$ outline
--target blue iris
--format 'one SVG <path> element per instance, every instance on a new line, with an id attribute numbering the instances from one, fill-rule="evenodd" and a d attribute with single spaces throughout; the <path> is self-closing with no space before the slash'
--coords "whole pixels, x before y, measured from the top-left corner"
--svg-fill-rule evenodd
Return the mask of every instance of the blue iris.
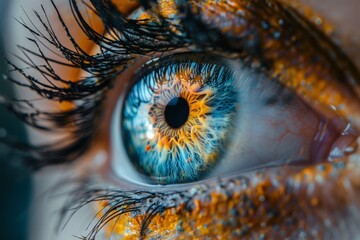
<path id="1" fill-rule="evenodd" d="M 209 173 L 218 162 L 223 154 L 233 126 L 233 120 L 236 115 L 237 105 L 239 97 L 234 87 L 234 78 L 232 73 L 226 66 L 212 62 L 187 59 L 174 57 L 165 64 L 156 64 L 147 66 L 140 75 L 137 82 L 131 88 L 125 100 L 123 107 L 123 117 L 122 121 L 123 139 L 130 159 L 139 171 L 157 183 L 167 184 L 189 182 L 197 180 Z"/>

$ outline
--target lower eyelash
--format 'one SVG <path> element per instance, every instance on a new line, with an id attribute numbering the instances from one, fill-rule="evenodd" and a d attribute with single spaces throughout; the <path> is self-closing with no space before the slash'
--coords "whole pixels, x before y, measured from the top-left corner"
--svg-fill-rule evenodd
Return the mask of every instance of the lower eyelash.
<path id="1" fill-rule="evenodd" d="M 31 126 L 49 131 L 72 129 L 72 138 L 63 140 L 60 145 L 32 146 L 20 145 L 16 142 L 5 140 L 8 144 L 24 152 L 31 165 L 37 168 L 52 164 L 72 161 L 81 155 L 91 144 L 96 132 L 87 132 L 83 133 L 83 129 L 95 129 L 97 120 L 93 116 L 100 117 L 102 100 L 115 75 L 122 73 L 118 69 L 132 59 L 132 54 L 148 55 L 152 52 L 159 52 L 189 45 L 191 41 L 185 36 L 177 36 L 169 30 L 165 31 L 161 29 L 170 27 L 168 22 L 164 21 L 156 28 L 140 22 L 127 21 L 107 4 L 111 1 L 94 0 L 96 9 L 109 29 L 115 29 L 121 32 L 131 31 L 126 37 L 132 38 L 137 34 L 149 35 L 149 39 L 158 41 L 143 41 L 137 38 L 130 44 L 117 34 L 117 41 L 108 39 L 91 28 L 78 11 L 76 1 L 71 0 L 73 9 L 87 35 L 103 50 L 99 56 L 89 56 L 73 41 L 78 52 L 72 51 L 61 44 L 57 39 L 57 35 L 48 23 L 44 8 L 45 21 L 38 18 L 50 37 L 23 23 L 24 27 L 34 34 L 35 46 L 38 47 L 42 41 L 59 48 L 66 59 L 71 61 L 70 65 L 47 58 L 42 52 L 36 53 L 24 48 L 25 53 L 41 58 L 49 68 L 44 70 L 30 61 L 23 59 L 25 64 L 60 83 L 65 83 L 67 87 L 55 87 L 48 83 L 44 83 L 26 74 L 22 68 L 18 67 L 9 60 L 9 64 L 27 80 L 29 84 L 25 86 L 51 101 L 65 101 L 81 100 L 82 104 L 70 111 L 49 113 L 35 109 L 29 101 L 18 102 L 11 99 L 0 99 L 1 104 L 6 106 Z M 281 219 L 282 215 L 270 214 L 267 204 L 275 204 L 277 212 L 283 211 L 291 216 L 298 216 L 300 210 L 304 212 L 303 216 L 310 216 L 314 219 L 308 219 L 306 229 L 300 230 L 294 233 L 295 237 L 305 233 L 315 238 L 321 236 L 336 236 L 331 226 L 321 225 L 325 220 L 334 221 L 351 212 L 342 213 L 341 207 L 349 203 L 357 204 L 359 185 L 359 177 L 349 174 L 349 169 L 326 171 L 319 169 L 308 170 L 291 177 L 287 173 L 281 177 L 267 174 L 255 177 L 250 186 L 246 179 L 219 182 L 213 185 L 207 184 L 198 195 L 194 188 L 178 192 L 123 191 L 119 189 L 110 190 L 89 186 L 83 186 L 75 192 L 65 210 L 77 209 L 91 202 L 111 201 L 113 212 L 106 208 L 103 216 L 89 234 L 87 239 L 93 239 L 99 232 L 101 227 L 116 216 L 122 217 L 125 212 L 114 213 L 115 209 L 125 207 L 130 203 L 134 205 L 129 211 L 135 215 L 145 215 L 137 236 L 144 236 L 155 217 L 160 216 L 167 210 L 174 211 L 181 205 L 183 217 L 188 213 L 194 214 L 198 211 L 212 209 L 208 206 L 196 204 L 212 199 L 212 194 L 218 192 L 223 193 L 227 200 L 233 198 L 232 193 L 243 197 L 238 202 L 244 214 L 239 220 L 254 219 L 267 219 L 264 224 L 258 220 L 244 224 L 236 236 L 257 237 L 285 235 L 300 225 L 293 219 L 287 217 L 288 223 Z M 52 71 L 50 62 L 86 71 L 93 76 L 74 83 L 61 78 Z M 332 193 L 336 198 L 331 202 L 319 202 Z M 77 122 L 76 130 L 69 128 L 69 122 Z M 255 205 L 259 215 L 250 214 Z M 340 190 L 332 187 L 339 184 L 344 194 L 339 194 Z M 9 78 L 8 80 L 22 86 L 16 79 Z M 317 182 L 315 177 L 320 175 L 322 182 Z M 222 48 L 229 50 L 230 46 L 221 46 L 216 49 Z M 278 202 L 271 202 L 272 197 L 277 197 Z M 239 46 L 247 48 L 248 44 L 238 44 Z M 283 222 L 286 229 L 279 229 Z M 25 107 L 29 113 L 22 112 Z M 177 234 L 186 234 L 185 230 Z M 57 15 L 61 22 L 61 14 Z M 253 45 L 248 48 L 257 49 Z M 185 227 L 181 225 L 177 231 Z M 285 198 L 291 196 L 290 200 Z"/>
<path id="2" fill-rule="evenodd" d="M 183 238 L 201 236 L 215 236 L 228 239 L 237 238 L 245 238 L 268 239 L 289 237 L 298 238 L 305 235 L 309 238 L 337 238 L 338 234 L 345 234 L 335 227 L 341 224 L 348 224 L 350 230 L 356 217 L 353 207 L 359 207 L 356 200 L 360 197 L 357 193 L 360 187 L 359 178 L 356 174 L 351 174 L 351 164 L 336 163 L 314 168 L 310 168 L 299 171 L 269 171 L 255 173 L 248 177 L 235 177 L 202 183 L 195 185 L 184 185 L 181 190 L 174 191 L 164 187 L 164 191 L 136 190 L 125 190 L 114 188 L 94 186 L 85 180 L 86 184 L 80 184 L 64 208 L 63 222 L 67 219 L 66 214 L 73 215 L 81 208 L 89 204 L 95 204 L 99 210 L 95 224 L 88 233 L 85 239 L 92 239 L 105 232 L 105 237 L 116 236 L 142 238 Z M 325 198 L 330 195 L 332 199 Z M 121 225 L 120 230 L 116 227 Z"/>

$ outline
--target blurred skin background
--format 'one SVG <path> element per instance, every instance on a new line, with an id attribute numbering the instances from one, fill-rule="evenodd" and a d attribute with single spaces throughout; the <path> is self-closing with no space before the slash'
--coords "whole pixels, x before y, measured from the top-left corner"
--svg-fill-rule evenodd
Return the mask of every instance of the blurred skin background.
<path id="1" fill-rule="evenodd" d="M 10 153 L 11 152 L 0 144 L 0 187 L 2 196 L 0 202 L 0 233 L 1 239 L 16 239 L 23 240 L 28 239 L 29 233 L 28 229 L 29 217 L 29 210 L 32 196 L 33 184 L 31 173 L 29 170 L 21 166 L 20 158 Z M 0 136 L 13 135 L 26 142 L 27 138 L 23 124 L 16 117 L 9 115 L 5 109 L 0 107 Z M 9 30 L 5 22 L 10 15 L 6 14 L 11 1 L 1 0 L 0 5 L 1 12 L 0 17 L 0 29 L 1 33 L 0 46 L 1 56 L 4 52 L 4 44 L 7 40 Z M 0 81 L 0 93 L 6 93 L 10 96 L 15 96 L 15 90 L 9 82 L 4 81 Z M 7 67 L 2 60 L 0 63 L 0 68 L 1 76 L 7 69 Z"/>
<path id="2" fill-rule="evenodd" d="M 75 234 L 79 235 L 77 224 L 82 226 L 86 225 L 87 221 L 82 221 L 82 215 L 78 216 L 66 229 L 54 237 L 54 229 L 57 223 L 57 212 L 64 200 L 63 198 L 50 198 L 47 192 L 62 176 L 63 167 L 50 167 L 33 174 L 28 169 L 21 167 L 16 156 L 12 156 L 7 150 L 0 145 L 0 185 L 2 192 L 0 211 L 1 216 L 0 225 L 0 239 L 30 239 L 35 240 L 58 239 L 72 239 Z M 302 0 L 305 4 L 329 22 L 334 28 L 336 33 L 334 39 L 360 68 L 360 32 L 357 27 L 360 22 L 360 0 Z M 30 12 L 34 9 L 40 9 L 41 1 L 35 0 L 0 0 L 1 37 L 0 42 L 2 52 L 16 51 L 16 44 L 24 43 L 23 28 L 13 19 L 24 16 L 23 9 Z M 3 109 L 0 109 L 0 135 L 7 134 L 12 134 L 26 141 L 27 135 L 23 124 Z M 0 81 L 0 90 L 7 93 L 12 92 L 14 96 L 23 94 L 18 91 L 6 81 Z M 7 66 L 1 60 L 1 72 L 6 71 Z"/>

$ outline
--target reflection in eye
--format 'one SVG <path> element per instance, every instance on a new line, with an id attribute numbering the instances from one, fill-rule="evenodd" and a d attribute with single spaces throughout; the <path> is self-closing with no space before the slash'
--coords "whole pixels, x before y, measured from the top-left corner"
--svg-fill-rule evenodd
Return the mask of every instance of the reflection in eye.
<path id="1" fill-rule="evenodd" d="M 243 171 L 267 166 L 300 163 L 306 159 L 314 162 L 326 159 L 325 155 L 312 156 L 312 151 L 328 153 L 330 148 L 337 138 L 336 134 L 337 130 L 333 123 L 321 128 L 325 118 L 317 115 L 292 93 L 274 80 L 272 81 L 261 75 L 258 69 L 237 65 L 226 59 L 214 61 L 220 57 L 183 54 L 184 55 L 172 55 L 151 63 L 143 69 L 137 82 L 130 90 L 123 107 L 123 138 L 131 160 L 143 174 L 158 183 L 170 183 L 189 182 L 200 179 L 209 174 L 218 167 L 222 170 L 216 176 L 229 172 Z M 327 135 L 327 142 L 315 141 L 315 136 L 320 132 Z M 124 174 L 119 169 L 119 176 Z M 120 160 L 117 165 L 122 165 Z"/>
<path id="2" fill-rule="evenodd" d="M 234 87 L 233 77 L 226 68 L 208 63 L 188 62 L 176 63 L 171 60 L 159 62 L 160 68 L 147 73 L 131 90 L 125 102 L 124 111 L 124 139 L 130 139 L 128 146 L 129 151 L 145 174 L 160 182 L 169 183 L 186 182 L 196 180 L 207 172 L 217 161 L 219 156 L 223 153 L 232 124 L 238 99 L 238 94 Z M 165 68 L 160 67 L 167 64 Z"/>
<path id="3" fill-rule="evenodd" d="M 31 126 L 51 132 L 69 131 L 71 136 L 58 144 L 37 148 L 20 145 L 31 165 L 36 167 L 73 161 L 96 144 L 103 111 L 107 111 L 105 102 L 111 86 L 119 82 L 134 81 L 119 109 L 114 114 L 114 121 L 121 129 L 112 133 L 123 145 L 111 143 L 112 161 L 97 172 L 87 173 L 84 177 L 87 183 L 96 175 L 101 179 L 92 184 L 81 184 L 65 207 L 68 211 L 76 210 L 90 203 L 95 203 L 97 221 L 88 234 L 88 239 L 109 237 L 118 238 L 178 238 L 201 237 L 230 239 L 245 238 L 296 238 L 301 237 L 318 238 L 330 236 L 338 224 L 338 216 L 348 215 L 348 204 L 358 208 L 355 202 L 359 188 L 359 179 L 356 169 L 357 158 L 350 154 L 356 150 L 359 100 L 355 90 L 350 87 L 359 81 L 359 73 L 346 56 L 321 33 L 296 12 L 275 0 L 201 1 L 162 1 L 147 3 L 128 19 L 108 1 L 91 0 L 88 6 L 102 19 L 107 34 L 97 32 L 89 25 L 75 0 L 69 0 L 74 16 L 81 28 L 100 49 L 94 56 L 85 52 L 74 40 L 64 21 L 63 26 L 73 45 L 70 49 L 61 43 L 45 17 L 39 19 L 45 30 L 24 26 L 36 36 L 35 46 L 40 48 L 42 41 L 57 48 L 65 58 L 63 63 L 28 49 L 23 50 L 45 61 L 41 68 L 31 62 L 24 63 L 42 74 L 44 81 L 38 80 L 10 60 L 9 65 L 29 82 L 28 87 L 49 101 L 72 101 L 75 109 L 59 112 L 49 112 L 36 109 L 30 104 L 5 99 L 1 101 Z M 73 82 L 57 73 L 51 66 L 55 63 L 87 72 L 87 76 Z M 138 73 L 136 79 L 127 79 L 126 71 L 143 56 L 151 59 Z M 121 150 L 124 144 L 132 165 L 126 164 L 126 158 Z M 185 183 L 167 186 L 149 185 L 145 183 Z M 189 53 L 164 56 L 174 50 L 184 50 Z M 136 167 L 138 176 L 126 174 Z M 19 83 L 18 79 L 10 76 L 9 81 Z M 62 16 L 58 10 L 58 18 L 63 22 Z M 303 166 L 293 168 L 292 163 Z M 332 201 L 325 201 L 332 195 Z M 31 113 L 23 113 L 24 108 Z"/>

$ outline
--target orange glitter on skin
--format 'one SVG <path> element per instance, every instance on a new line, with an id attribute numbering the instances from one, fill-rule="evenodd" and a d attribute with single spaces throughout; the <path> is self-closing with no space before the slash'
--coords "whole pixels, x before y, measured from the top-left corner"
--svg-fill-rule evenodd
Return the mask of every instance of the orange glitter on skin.
<path id="1" fill-rule="evenodd" d="M 310 105 L 318 105 L 319 110 L 332 106 L 338 114 L 344 116 L 358 126 L 360 126 L 359 118 L 360 106 L 353 101 L 359 94 L 359 90 L 356 86 L 356 79 L 346 76 L 339 76 L 338 70 L 330 67 L 327 59 L 320 57 L 317 52 L 320 47 L 328 50 L 333 48 L 332 43 L 326 41 L 321 33 L 303 19 L 297 18 L 298 22 L 290 27 L 284 27 L 287 23 L 283 10 L 287 11 L 296 16 L 295 10 L 285 5 L 281 5 L 275 1 L 210 1 L 190 1 L 193 12 L 199 15 L 202 21 L 226 36 L 244 36 L 237 41 L 243 42 L 249 36 L 248 42 L 252 42 L 253 32 L 258 32 L 259 36 L 258 48 L 261 49 L 263 61 L 273 63 L 270 76 L 279 81 L 299 95 Z M 353 74 L 360 74 L 347 62 L 338 64 Z M 236 51 L 235 43 L 228 43 L 234 45 L 234 52 L 230 55 L 241 59 L 245 53 Z M 348 84 L 355 87 L 351 90 L 343 87 L 341 83 L 347 78 Z M 304 28 L 315 34 L 305 36 L 297 28 Z M 169 10 L 161 10 L 166 13 L 175 11 L 173 4 L 167 3 Z M 329 24 L 324 24 L 323 31 L 331 31 Z M 341 53 L 331 50 L 338 58 L 344 57 Z M 258 9 L 256 14 L 251 11 L 251 7 Z M 221 55 L 227 55 L 221 52 L 216 52 Z M 318 56 L 317 60 L 312 56 Z"/>
<path id="2" fill-rule="evenodd" d="M 290 6 L 295 9 L 316 26 L 320 30 L 324 33 L 329 36 L 333 34 L 335 31 L 334 26 L 328 22 L 325 18 L 317 13 L 310 7 L 298 0 L 278 0 L 280 3 L 285 4 L 288 6 Z"/>
<path id="3" fill-rule="evenodd" d="M 346 217 L 352 214 L 347 204 L 359 207 L 353 200 L 359 198 L 360 178 L 358 164 L 345 159 L 338 163 L 331 163 L 310 167 L 297 171 L 285 167 L 277 174 L 270 172 L 251 177 L 251 183 L 242 179 L 214 185 L 199 185 L 186 192 L 191 196 L 189 200 L 168 208 L 155 215 L 143 212 L 137 214 L 125 213 L 109 222 L 105 228 L 108 236 L 114 234 L 126 239 L 139 239 L 167 238 L 186 239 L 190 238 L 200 239 L 204 237 L 219 239 L 257 238 L 262 239 L 269 235 L 273 238 L 298 237 L 309 234 L 305 237 L 317 239 L 332 236 L 331 228 L 336 226 L 338 221 L 346 221 Z M 303 37 L 296 29 L 291 30 L 291 40 L 284 43 L 282 37 L 288 35 L 284 32 L 282 18 L 276 18 L 265 9 L 261 16 L 268 21 L 271 31 L 257 29 L 256 20 L 248 8 L 250 1 L 200 1 L 194 2 L 194 8 L 208 25 L 214 26 L 225 35 L 245 35 L 250 28 L 259 30 L 264 59 L 273 62 L 271 76 L 295 92 L 311 105 L 317 105 L 319 110 L 332 106 L 336 108 L 336 113 L 350 119 L 357 124 L 359 106 L 353 101 L 357 94 L 340 85 L 337 72 L 327 66 L 326 59 L 312 59 L 318 49 L 311 45 L 315 39 Z M 160 2 L 160 13 L 164 16 L 172 15 L 177 12 L 170 0 L 165 3 Z M 242 16 L 250 24 L 237 26 L 237 22 L 243 22 Z M 243 52 L 234 53 L 233 57 L 243 57 Z M 276 4 L 276 14 L 284 9 Z M 144 229 L 144 219 L 152 218 Z M 233 24 L 223 27 L 224 19 Z M 321 46 L 328 49 L 330 43 Z M 106 203 L 103 211 L 109 210 Z M 274 1 L 263 1 L 269 3 L 277 3 Z M 356 83 L 348 81 L 348 85 Z M 304 44 L 299 47 L 298 42 Z M 131 204 L 125 208 L 132 208 Z M 329 195 L 333 198 L 330 202 Z M 327 224 L 319 225 L 318 222 Z M 308 28 L 307 23 L 303 23 Z"/>
<path id="4" fill-rule="evenodd" d="M 140 235 L 144 239 L 165 239 L 174 238 L 178 239 L 199 238 L 205 237 L 219 239 L 236 239 L 241 238 L 258 239 L 267 236 L 274 238 L 295 237 L 300 237 L 304 232 L 308 233 L 307 238 L 314 239 L 329 237 L 332 233 L 327 228 L 334 227 L 340 219 L 337 217 L 342 216 L 341 221 L 346 221 L 346 216 L 352 213 L 346 206 L 356 203 L 352 201 L 360 189 L 360 180 L 359 175 L 355 174 L 351 167 L 340 164 L 324 164 L 326 165 L 305 169 L 292 175 L 277 175 L 269 173 L 253 176 L 251 184 L 246 178 L 225 182 L 215 185 L 197 185 L 182 195 L 191 196 L 174 207 L 166 208 L 159 213 L 153 216 L 149 213 L 136 214 L 126 213 L 111 220 L 106 227 L 107 237 L 113 234 L 119 236 L 123 239 L 138 239 Z M 144 230 L 143 222 L 150 216 L 151 220 Z M 317 222 L 327 221 L 330 225 L 321 227 Z M 327 200 L 327 196 L 332 196 L 332 201 Z M 105 203 L 103 210 L 109 209 Z M 125 209 L 133 207 L 130 203 Z"/>

